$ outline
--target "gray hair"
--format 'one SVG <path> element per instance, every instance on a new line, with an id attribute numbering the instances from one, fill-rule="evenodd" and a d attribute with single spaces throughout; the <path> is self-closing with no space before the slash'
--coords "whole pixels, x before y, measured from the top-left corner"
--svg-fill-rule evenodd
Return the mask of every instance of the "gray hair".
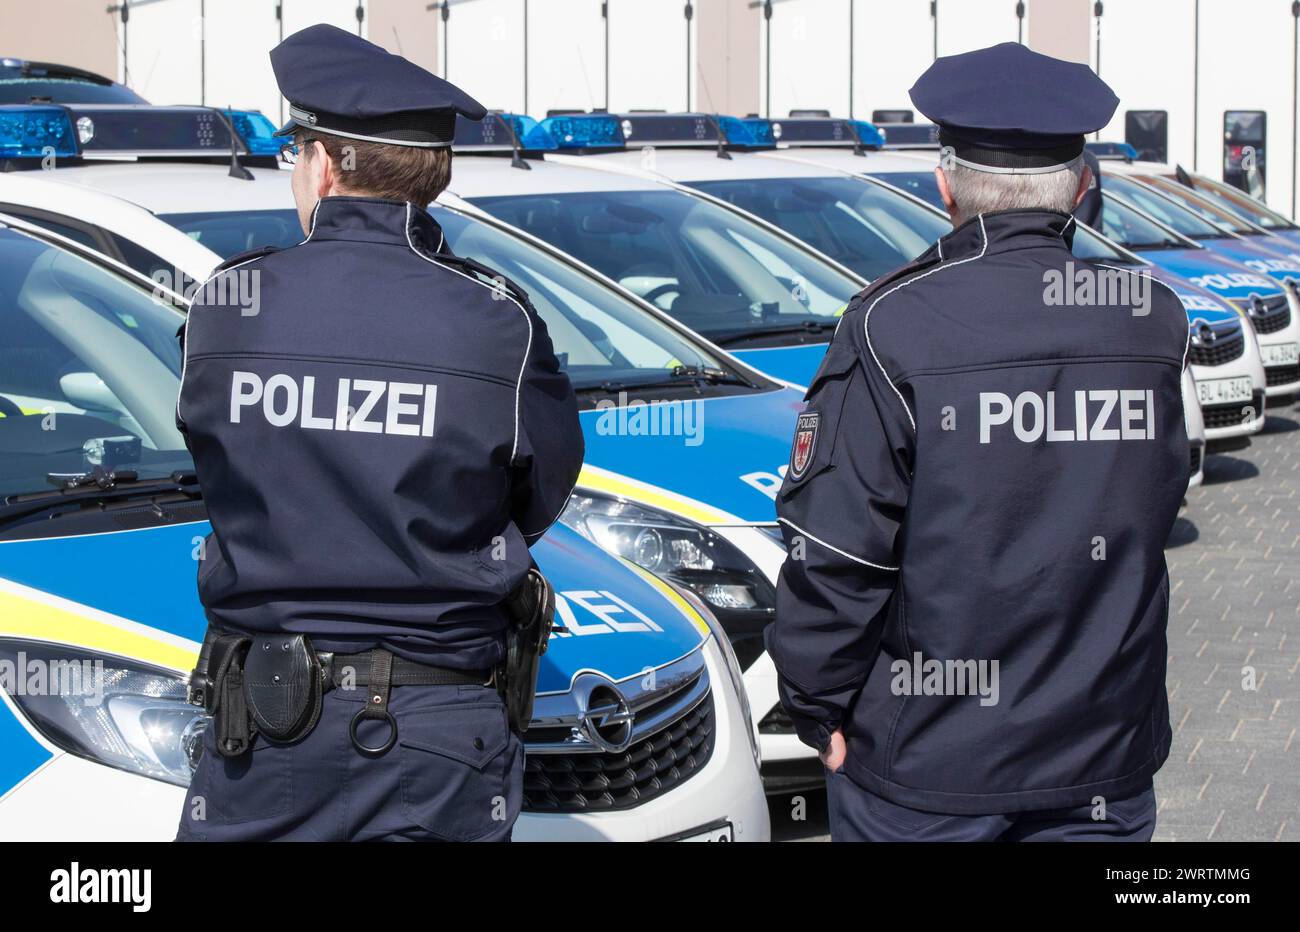
<path id="1" fill-rule="evenodd" d="M 972 218 L 979 214 L 1014 209 L 1043 209 L 1069 214 L 1073 212 L 1084 162 L 1080 155 L 1057 171 L 1026 174 L 991 173 L 969 168 L 950 159 L 941 164 L 957 209 L 964 218 Z"/>

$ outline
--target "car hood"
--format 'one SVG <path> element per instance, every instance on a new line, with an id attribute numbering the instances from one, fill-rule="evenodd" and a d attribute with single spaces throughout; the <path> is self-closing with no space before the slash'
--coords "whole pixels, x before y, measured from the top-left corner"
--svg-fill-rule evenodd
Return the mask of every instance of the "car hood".
<path id="1" fill-rule="evenodd" d="M 210 526 L 206 521 L 138 530 L 0 543 L 0 635 L 56 640 L 161 665 L 183 672 L 191 668 L 205 629 L 204 613 L 197 596 L 195 555 Z M 541 664 L 538 691 L 565 691 L 576 673 L 591 670 L 618 681 L 670 662 L 696 649 L 708 637 L 708 626 L 688 601 L 662 580 L 612 556 L 567 527 L 556 524 L 531 551 L 557 593 L 556 631 Z"/>
<path id="2" fill-rule="evenodd" d="M 672 414 L 676 401 L 588 410 L 581 415 L 586 445 L 585 462 L 579 485 L 599 492 L 631 498 L 706 525 L 768 523 L 776 521 L 775 499 L 787 462 L 797 414 L 803 409 L 802 393 L 786 388 L 761 393 L 681 402 L 680 415 Z M 673 436 L 668 429 L 675 423 L 692 427 Z"/>
<path id="3" fill-rule="evenodd" d="M 1222 321 L 1239 319 L 1239 315 L 1229 306 L 1210 292 L 1194 285 L 1186 279 L 1158 266 L 1152 266 L 1149 271 L 1152 276 L 1170 288 L 1182 302 L 1189 321 L 1202 320 L 1208 323 L 1217 323 Z"/>
<path id="4" fill-rule="evenodd" d="M 775 378 L 807 387 L 818 369 L 828 344 L 822 343 L 759 348 L 732 351 L 733 355 L 749 365 Z"/>
<path id="5" fill-rule="evenodd" d="M 1300 260 L 1289 251 L 1281 247 L 1270 247 L 1258 239 L 1245 240 L 1227 237 L 1208 241 L 1204 244 L 1218 254 L 1247 267 L 1258 273 L 1282 282 L 1288 279 L 1300 279 Z"/>
<path id="6" fill-rule="evenodd" d="M 1137 251 L 1141 257 L 1207 291 L 1220 298 L 1233 299 L 1244 299 L 1254 294 L 1269 296 L 1282 293 L 1281 286 L 1268 276 L 1229 259 L 1209 249 L 1160 249 Z"/>

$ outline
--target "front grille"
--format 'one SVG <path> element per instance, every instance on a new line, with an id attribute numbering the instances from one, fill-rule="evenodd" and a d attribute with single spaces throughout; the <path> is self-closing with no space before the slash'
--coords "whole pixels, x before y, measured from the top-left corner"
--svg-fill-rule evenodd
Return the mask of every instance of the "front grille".
<path id="1" fill-rule="evenodd" d="M 1251 403 L 1231 403 L 1202 407 L 1202 415 L 1206 429 L 1241 425 L 1248 420 L 1254 421 L 1264 409 L 1264 392 L 1257 390 L 1252 392 Z"/>
<path id="2" fill-rule="evenodd" d="M 623 753 L 599 753 L 529 754 L 526 758 L 523 794 L 525 811 L 547 813 L 616 811 L 637 806 L 676 787 L 705 766 L 715 745 L 716 729 L 711 692 L 707 692 L 693 708 L 657 732 L 634 743 Z"/>
<path id="3" fill-rule="evenodd" d="M 1218 366 L 1239 358 L 1243 354 L 1245 346 L 1244 333 L 1240 326 L 1234 325 L 1231 331 L 1216 330 L 1217 338 L 1213 341 L 1199 345 L 1194 342 L 1189 348 L 1189 360 L 1192 364 L 1209 367 Z"/>
<path id="4" fill-rule="evenodd" d="M 1265 369 L 1266 385 L 1272 387 L 1285 385 L 1300 381 L 1300 364 L 1269 367 Z"/>
<path id="5" fill-rule="evenodd" d="M 1250 309 L 1250 317 L 1257 332 L 1261 334 L 1271 334 L 1286 328 L 1291 322 L 1291 312 L 1285 295 L 1278 295 L 1267 299 L 1260 299 L 1258 303 Z"/>
<path id="6" fill-rule="evenodd" d="M 1191 446 L 1190 453 L 1190 475 L 1194 476 L 1200 471 L 1203 457 L 1203 446 L 1199 444 Z"/>

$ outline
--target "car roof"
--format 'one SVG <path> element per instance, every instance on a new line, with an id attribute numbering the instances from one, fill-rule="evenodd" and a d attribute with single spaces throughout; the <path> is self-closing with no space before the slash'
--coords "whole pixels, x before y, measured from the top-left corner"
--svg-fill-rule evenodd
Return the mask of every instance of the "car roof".
<path id="1" fill-rule="evenodd" d="M 0 173 L 0 212 L 5 205 L 52 213 L 94 225 L 141 246 L 162 257 L 192 277 L 206 277 L 221 259 L 215 253 L 138 205 L 114 196 L 73 184 L 64 183 L 61 170 L 52 172 L 22 172 Z"/>
<path id="2" fill-rule="evenodd" d="M 843 175 L 839 170 L 809 164 L 783 163 L 757 158 L 755 153 L 731 152 L 731 159 L 719 158 L 715 147 L 674 148 L 654 147 L 653 168 L 648 167 L 649 158 L 640 150 L 627 150 L 588 155 L 548 154 L 547 159 L 571 164 L 588 165 L 597 169 L 615 169 L 639 174 L 658 175 L 676 182 L 691 182 L 753 178 L 822 177 Z"/>
<path id="3" fill-rule="evenodd" d="M 663 184 L 649 177 L 641 178 L 548 159 L 527 161 L 531 170 L 526 171 L 511 167 L 510 159 L 505 157 L 459 154 L 453 158 L 451 180 L 448 190 L 465 199 L 504 194 L 519 195 L 663 189 Z"/>
<path id="4" fill-rule="evenodd" d="M 794 161 L 818 165 L 856 174 L 902 172 L 924 172 L 932 169 L 937 160 L 937 152 L 929 150 L 889 151 L 868 151 L 862 156 L 854 155 L 852 148 L 812 148 L 799 147 L 795 148 L 782 148 L 759 153 L 760 157 L 773 160 Z"/>
<path id="5" fill-rule="evenodd" d="M 60 181 L 121 198 L 157 214 L 292 209 L 294 205 L 290 185 L 291 172 L 278 169 L 254 167 L 246 169 L 254 176 L 253 182 L 229 176 L 229 165 L 198 162 L 144 162 L 116 160 L 96 160 L 56 169 Z"/>

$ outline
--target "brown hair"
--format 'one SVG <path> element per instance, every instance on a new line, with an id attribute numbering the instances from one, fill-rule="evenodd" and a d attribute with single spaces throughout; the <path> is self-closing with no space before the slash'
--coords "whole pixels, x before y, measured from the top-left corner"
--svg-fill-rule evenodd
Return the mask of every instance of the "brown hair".
<path id="1" fill-rule="evenodd" d="M 315 150 L 309 143 L 317 141 L 323 145 L 340 177 L 340 183 L 349 193 L 411 202 L 425 208 L 449 185 L 451 171 L 451 149 L 446 147 L 428 148 L 383 144 L 329 135 L 302 134 L 301 141 L 305 148 L 304 156 L 310 159 Z"/>

